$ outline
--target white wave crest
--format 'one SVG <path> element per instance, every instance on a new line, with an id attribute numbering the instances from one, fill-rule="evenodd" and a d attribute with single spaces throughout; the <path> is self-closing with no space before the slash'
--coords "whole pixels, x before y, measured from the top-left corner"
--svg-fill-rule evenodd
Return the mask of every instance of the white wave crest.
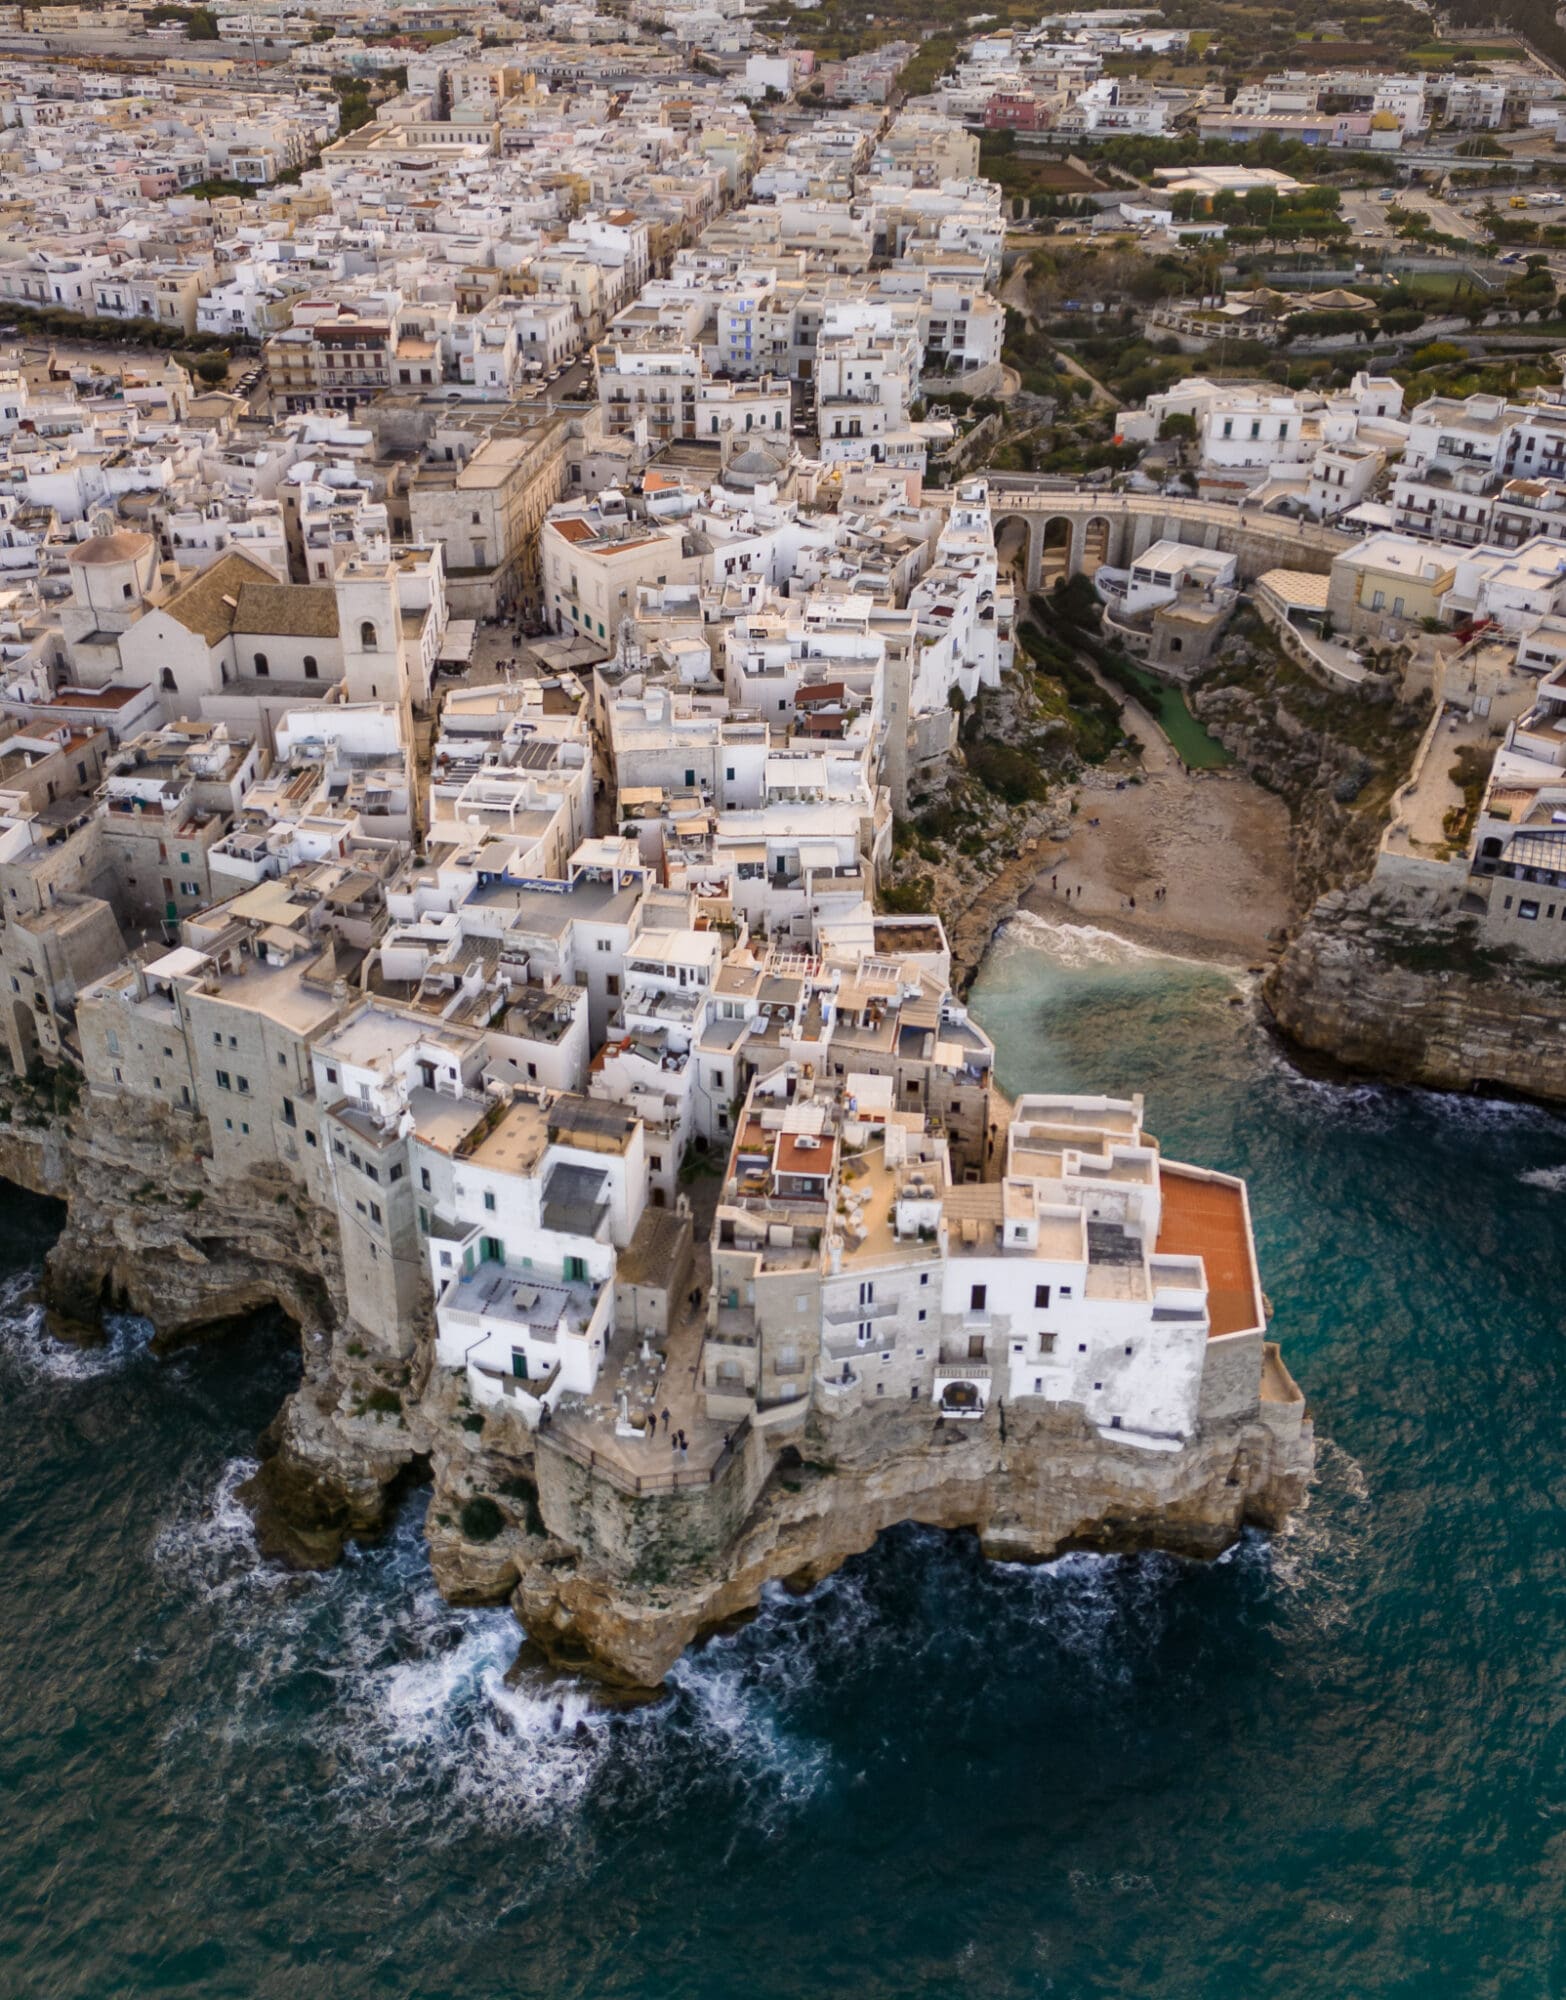
<path id="1" fill-rule="evenodd" d="M 0 1352 L 23 1380 L 37 1382 L 86 1382 L 115 1373 L 147 1348 L 153 1330 L 150 1322 L 132 1313 L 114 1313 L 105 1316 L 105 1341 L 101 1346 L 85 1347 L 57 1339 L 48 1330 L 46 1312 L 38 1292 L 39 1272 L 25 1270 L 0 1280 Z"/>
<path id="2" fill-rule="evenodd" d="M 1516 1178 L 1523 1184 L 1553 1193 L 1566 1192 L 1566 1163 L 1561 1163 L 1553 1166 L 1521 1171 Z"/>
<path id="3" fill-rule="evenodd" d="M 252 1517 L 237 1491 L 258 1469 L 255 1459 L 238 1456 L 226 1463 L 211 1491 L 185 1491 L 173 1516 L 160 1529 L 153 1542 L 153 1558 L 176 1585 L 208 1603 L 227 1603 L 239 1593 L 261 1587 L 271 1590 L 307 1586 L 313 1578 L 268 1562 L 260 1555 Z"/>
<path id="4" fill-rule="evenodd" d="M 992 947 L 994 951 L 1023 948 L 1044 951 L 1063 969 L 1073 970 L 1096 966 L 1115 966 L 1177 959 L 1175 955 L 1098 926 L 1053 918 L 1024 908 L 1015 912 L 1000 929 Z M 1185 964 L 1198 961 L 1176 960 Z"/>

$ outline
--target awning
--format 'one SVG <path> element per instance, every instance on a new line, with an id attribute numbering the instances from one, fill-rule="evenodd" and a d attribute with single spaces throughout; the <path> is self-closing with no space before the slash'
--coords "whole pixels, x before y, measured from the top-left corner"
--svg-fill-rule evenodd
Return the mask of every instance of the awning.
<path id="1" fill-rule="evenodd" d="M 464 664 L 471 660 L 476 634 L 476 622 L 469 620 L 449 620 L 440 646 L 439 661 L 448 664 Z"/>

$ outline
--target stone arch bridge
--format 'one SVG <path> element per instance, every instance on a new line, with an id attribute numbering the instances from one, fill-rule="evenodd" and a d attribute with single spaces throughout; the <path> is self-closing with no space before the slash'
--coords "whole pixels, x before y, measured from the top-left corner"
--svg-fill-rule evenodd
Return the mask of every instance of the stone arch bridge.
<path id="1" fill-rule="evenodd" d="M 1340 530 L 1222 503 L 1151 495 L 1097 493 L 1081 489 L 1053 490 L 1016 486 L 991 475 L 990 504 L 998 544 L 1008 524 L 1020 523 L 1024 532 L 1023 571 L 1029 593 L 1070 575 L 1093 574 L 1098 567 L 1129 568 L 1156 540 L 1167 539 L 1235 554 L 1240 581 L 1249 582 L 1271 568 L 1326 574 L 1336 556 L 1353 546 L 1358 537 Z"/>

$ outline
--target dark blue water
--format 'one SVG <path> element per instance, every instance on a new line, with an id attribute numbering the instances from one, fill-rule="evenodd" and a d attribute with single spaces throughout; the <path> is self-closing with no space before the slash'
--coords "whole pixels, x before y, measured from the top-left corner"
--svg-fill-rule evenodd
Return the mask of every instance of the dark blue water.
<path id="1" fill-rule="evenodd" d="M 451 1611 L 430 1588 L 414 1502 L 389 1542 L 322 1578 L 289 1578 L 260 1563 L 233 1495 L 254 1437 L 294 1378 L 278 1328 L 158 1363 L 128 1321 L 105 1356 L 55 1349 L 13 1279 L 0 1347 L 0 1995 L 486 1996 L 1170 1996 L 1554 1996 L 1566 1991 L 1566 1651 L 1562 1615 L 1566 1123 L 1526 1109 L 1306 1084 L 1280 1061 L 1220 975 L 1033 928 L 996 956 L 977 994 L 1010 1087 L 1141 1088 L 1168 1149 L 1249 1174 L 1276 1331 L 1314 1406 L 1323 1471 L 1311 1510 L 1276 1544 L 1252 1535 L 1216 1565 L 1074 1556 L 1038 1571 L 983 1566 L 967 1539 L 900 1532 L 804 1601 L 771 1600 L 757 1623 L 684 1663 L 662 1708 L 604 1720 L 567 1687 L 503 1685 L 515 1638 L 508 1613 Z M 34 1268 L 49 1215 L 15 1196 L 0 1215 L 5 1268 Z"/>

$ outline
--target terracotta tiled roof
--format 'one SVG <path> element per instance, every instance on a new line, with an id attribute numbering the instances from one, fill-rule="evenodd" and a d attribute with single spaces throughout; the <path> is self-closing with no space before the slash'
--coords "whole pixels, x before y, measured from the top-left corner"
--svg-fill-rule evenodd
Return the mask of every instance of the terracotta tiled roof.
<path id="1" fill-rule="evenodd" d="M 174 594 L 162 608 L 186 628 L 201 635 L 209 646 L 218 644 L 233 629 L 232 618 L 241 590 L 247 585 L 276 586 L 276 579 L 262 566 L 238 551 L 230 551 Z"/>
<path id="2" fill-rule="evenodd" d="M 270 583 L 245 583 L 240 590 L 231 628 L 235 633 L 306 638 L 335 638 L 340 633 L 335 591 L 327 586 Z"/>

